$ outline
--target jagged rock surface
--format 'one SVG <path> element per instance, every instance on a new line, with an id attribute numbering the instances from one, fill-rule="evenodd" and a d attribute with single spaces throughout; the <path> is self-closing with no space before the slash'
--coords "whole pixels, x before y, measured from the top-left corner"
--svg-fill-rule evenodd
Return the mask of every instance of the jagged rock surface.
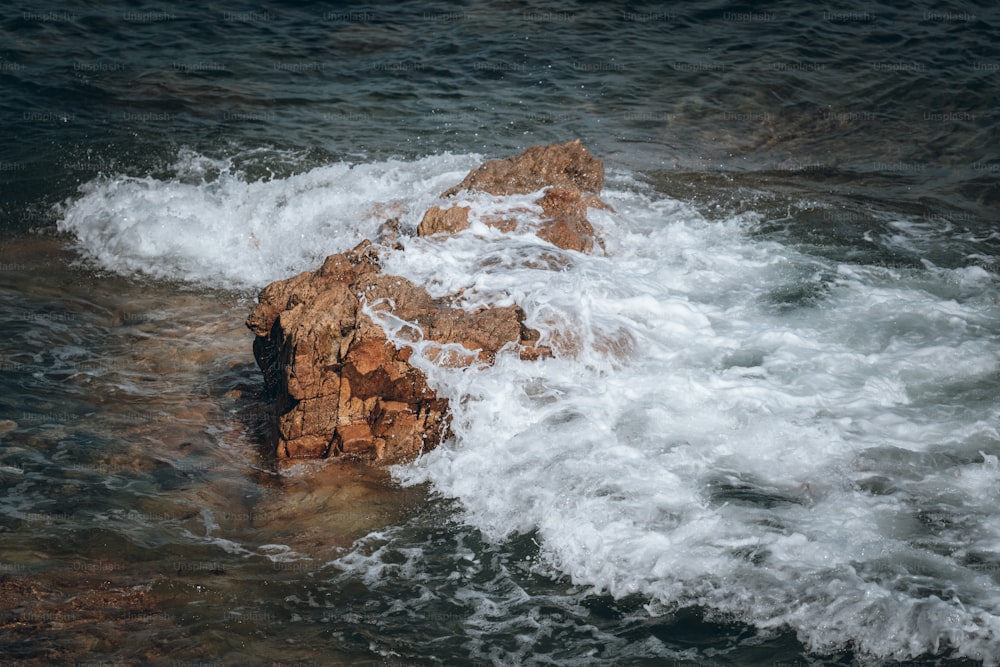
<path id="1" fill-rule="evenodd" d="M 567 143 L 531 147 L 517 156 L 487 162 L 470 172 L 461 183 L 445 192 L 442 196 L 449 197 L 463 190 L 473 190 L 497 195 L 528 194 L 549 186 L 599 193 L 603 185 L 604 169 L 602 161 L 592 156 L 578 139 Z"/>
<path id="2" fill-rule="evenodd" d="M 423 372 L 409 362 L 415 346 L 422 346 L 423 356 L 441 365 L 489 364 L 503 347 L 514 344 L 524 360 L 551 355 L 550 349 L 536 345 L 540 334 L 524 326 L 524 312 L 517 306 L 485 308 L 473 313 L 452 306 L 447 299 L 434 299 L 422 288 L 401 277 L 382 274 L 376 248 L 366 240 L 351 251 L 329 256 L 319 269 L 267 285 L 246 323 L 255 334 L 254 353 L 276 405 L 276 454 L 279 459 L 346 457 L 384 465 L 409 459 L 436 446 L 449 430 L 448 403 L 432 391 Z M 531 147 L 519 156 L 485 163 L 441 196 L 448 197 L 467 189 L 502 196 L 545 191 L 534 203 L 542 212 L 513 207 L 482 221 L 507 232 L 524 227 L 561 248 L 588 253 L 599 240 L 586 216 L 589 207 L 610 209 L 598 196 L 604 179 L 604 167 L 578 140 L 559 145 Z M 457 232 L 469 227 L 469 206 L 434 207 L 428 210 L 418 228 L 419 236 Z M 408 322 L 395 335 L 405 341 L 398 349 L 368 312 L 391 310 L 394 322 Z M 399 218 L 394 216 L 382 225 L 378 241 L 402 252 Z"/>
<path id="3" fill-rule="evenodd" d="M 440 363 L 461 365 L 477 361 L 489 363 L 508 342 L 524 344 L 526 357 L 535 354 L 531 344 L 538 334 L 523 327 L 523 313 L 518 307 L 492 308 L 470 313 L 433 298 L 422 288 L 402 278 L 381 273 L 374 247 L 367 240 L 351 251 L 328 257 L 320 269 L 270 284 L 262 293 L 246 324 L 256 335 L 254 351 L 268 387 L 278 402 L 277 454 L 280 459 L 346 457 L 384 464 L 407 460 L 435 446 L 448 431 L 447 400 L 438 398 L 428 386 L 424 374 L 408 362 L 413 349 L 407 346 L 396 349 L 381 327 L 363 311 L 363 303 L 377 310 L 393 303 L 392 315 L 420 327 L 409 332 L 413 341 L 433 341 L 428 355 Z"/>
<path id="4" fill-rule="evenodd" d="M 589 253 L 598 240 L 594 228 L 587 219 L 587 207 L 611 210 L 598 196 L 603 184 L 604 170 L 602 162 L 592 157 L 586 148 L 577 140 L 558 145 L 532 147 L 515 157 L 491 161 L 470 172 L 461 183 L 443 193 L 442 197 L 453 196 L 464 190 L 502 196 L 533 193 L 546 187 L 545 195 L 533 202 L 542 208 L 542 214 L 531 230 L 541 238 L 561 248 Z M 418 236 L 427 236 L 442 233 L 452 234 L 469 228 L 469 206 L 435 207 L 429 209 L 418 227 Z M 482 220 L 487 225 L 509 232 L 519 227 L 514 217 L 500 215 Z M 531 212 L 524 209 L 512 209 L 510 213 L 525 217 Z"/>

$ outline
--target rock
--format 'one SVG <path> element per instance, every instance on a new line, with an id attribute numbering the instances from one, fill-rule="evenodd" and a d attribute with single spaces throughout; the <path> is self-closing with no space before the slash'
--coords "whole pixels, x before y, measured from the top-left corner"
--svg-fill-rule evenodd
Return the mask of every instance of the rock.
<path id="1" fill-rule="evenodd" d="M 587 204 L 580 191 L 561 188 L 552 188 L 547 190 L 544 196 L 535 202 L 542 207 L 545 220 L 536 233 L 541 238 L 561 248 L 588 253 L 592 250 L 595 239 L 595 230 L 586 217 Z"/>
<path id="2" fill-rule="evenodd" d="M 274 283 L 264 289 L 246 324 L 256 335 L 253 349 L 268 388 L 277 400 L 277 454 L 280 459 L 346 457 L 384 465 L 409 459 L 436 446 L 448 431 L 447 401 L 437 397 L 427 384 L 425 375 L 409 363 L 412 347 L 395 348 L 381 327 L 364 312 L 365 304 L 373 311 L 391 311 L 393 317 L 411 324 L 399 331 L 409 341 L 427 346 L 425 353 L 440 364 L 463 365 L 476 362 L 491 363 L 498 351 L 509 343 L 522 344 L 526 358 L 542 353 L 532 345 L 539 335 L 523 326 L 524 313 L 516 306 L 486 309 L 472 313 L 450 306 L 446 300 L 432 299 L 424 289 L 400 277 L 382 274 L 375 248 L 367 240 L 350 251 L 328 257 L 320 269 Z"/>
<path id="3" fill-rule="evenodd" d="M 542 207 L 542 217 L 533 223 L 533 231 L 541 238 L 563 249 L 589 253 L 598 239 L 592 225 L 587 219 L 586 211 L 588 207 L 611 208 L 594 195 L 585 195 L 579 191 L 562 188 L 551 188 L 539 199 L 534 202 Z M 418 236 L 427 236 L 440 233 L 454 234 L 469 227 L 470 207 L 458 206 L 445 209 L 435 206 L 428 210 L 418 228 Z M 487 225 L 505 232 L 513 231 L 524 225 L 518 223 L 518 219 L 530 220 L 532 212 L 525 209 L 512 209 L 509 213 L 517 213 L 518 217 L 495 215 L 481 220 Z M 531 221 L 524 224 L 532 225 Z"/>
<path id="4" fill-rule="evenodd" d="M 383 274 L 378 261 L 378 248 L 366 240 L 348 252 L 329 256 L 320 268 L 268 285 L 245 323 L 255 334 L 254 353 L 276 405 L 275 442 L 279 460 L 340 457 L 385 465 L 410 459 L 436 446 L 449 431 L 448 403 L 428 386 L 426 376 L 409 361 L 418 346 L 423 357 L 438 365 L 457 366 L 492 363 L 499 350 L 512 344 L 524 360 L 551 355 L 551 349 L 537 345 L 540 335 L 524 326 L 525 315 L 518 306 L 492 307 L 470 312 L 452 306 L 448 298 L 434 299 L 422 288 L 400 277 Z M 604 167 L 578 140 L 559 145 L 532 147 L 515 157 L 485 163 L 441 196 L 449 197 L 463 190 L 482 192 L 498 197 L 544 191 L 530 210 L 521 203 L 478 218 L 480 222 L 505 232 L 528 231 L 561 248 L 587 253 L 601 243 L 587 217 L 588 208 L 610 209 L 598 196 L 604 181 Z M 470 227 L 471 206 L 430 207 L 417 228 L 418 235 L 453 234 Z M 372 209 L 369 216 L 383 221 L 376 239 L 385 251 L 405 251 L 399 215 L 405 212 L 399 205 Z M 391 325 L 396 344 L 390 341 L 379 320 Z M 551 265 L 558 266 L 561 260 L 553 255 Z"/>
<path id="5" fill-rule="evenodd" d="M 603 185 L 604 175 L 603 163 L 591 155 L 578 139 L 567 143 L 532 147 L 515 157 L 487 162 L 468 174 L 461 183 L 443 193 L 442 197 L 450 197 L 462 190 L 473 190 L 497 195 L 528 194 L 549 186 L 599 193 Z"/>
<path id="6" fill-rule="evenodd" d="M 452 234 L 463 230 L 469 227 L 468 217 L 471 209 L 466 206 L 456 206 L 446 209 L 437 206 L 433 206 L 426 211 L 418 227 L 418 236 L 427 236 L 441 232 Z"/>
<path id="7" fill-rule="evenodd" d="M 523 208 L 512 208 L 509 215 L 494 215 L 481 221 L 488 225 L 509 232 L 521 227 L 517 220 L 524 220 L 539 237 L 563 249 L 589 253 L 597 240 L 594 228 L 587 219 L 587 208 L 612 209 L 597 196 L 603 184 L 604 172 L 602 161 L 592 157 L 578 139 L 561 145 L 536 146 L 515 157 L 488 162 L 469 173 L 461 183 L 443 193 L 443 197 L 451 196 L 463 190 L 478 191 L 500 196 L 531 193 L 546 188 L 545 194 L 533 203 L 542 207 L 542 217 L 531 223 L 531 212 Z M 440 233 L 453 234 L 468 228 L 470 209 L 467 205 L 444 208 L 435 205 L 428 210 L 418 228 L 418 236 L 427 236 Z"/>

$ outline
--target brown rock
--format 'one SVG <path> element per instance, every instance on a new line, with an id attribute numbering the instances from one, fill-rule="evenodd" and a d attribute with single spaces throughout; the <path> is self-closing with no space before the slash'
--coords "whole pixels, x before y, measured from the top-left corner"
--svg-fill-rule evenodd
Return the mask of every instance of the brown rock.
<path id="1" fill-rule="evenodd" d="M 528 194 L 549 186 L 561 187 L 595 193 L 599 193 L 603 185 L 604 173 L 603 163 L 592 156 L 578 139 L 567 143 L 531 147 L 518 156 L 488 162 L 469 173 L 461 183 L 443 193 L 444 197 L 451 196 L 464 189 L 485 192 L 497 195 Z"/>
<path id="2" fill-rule="evenodd" d="M 546 219 L 536 233 L 541 238 L 559 247 L 588 253 L 592 250 L 595 239 L 595 230 L 586 217 L 587 204 L 580 191 L 561 188 L 551 188 L 546 191 L 543 197 L 535 202 L 541 206 Z"/>
<path id="3" fill-rule="evenodd" d="M 534 202 L 543 208 L 541 221 L 530 223 L 531 211 L 518 208 L 483 218 L 484 223 L 505 232 L 513 231 L 522 225 L 517 221 L 525 219 L 539 237 L 561 248 L 589 253 L 598 239 L 592 226 L 587 219 L 587 208 L 612 209 L 597 196 L 603 184 L 604 171 L 602 161 L 591 156 L 578 139 L 561 145 L 535 146 L 515 157 L 488 162 L 468 174 L 462 183 L 446 191 L 442 196 L 451 196 L 463 190 L 481 191 L 499 196 L 530 193 L 547 188 L 545 194 Z M 469 206 L 445 208 L 435 206 L 428 210 L 418 228 L 418 236 L 425 236 L 438 233 L 455 233 L 469 227 Z"/>
<path id="4" fill-rule="evenodd" d="M 525 343 L 528 355 L 542 354 L 531 345 L 539 336 L 523 326 L 524 313 L 516 306 L 487 309 L 471 313 L 430 297 L 425 290 L 402 278 L 381 273 L 374 247 L 367 240 L 349 252 L 329 256 L 320 269 L 271 284 L 262 293 L 246 324 L 256 335 L 254 351 L 268 387 L 277 400 L 276 452 L 280 459 L 345 457 L 386 464 L 411 458 L 437 445 L 448 430 L 447 400 L 438 398 L 427 384 L 425 375 L 408 362 L 412 349 L 406 345 L 397 350 L 381 327 L 361 310 L 365 303 L 374 311 L 390 311 L 394 316 L 414 325 L 403 332 L 412 340 L 434 341 L 447 364 L 466 365 L 474 361 L 490 363 L 500 349 L 509 343 Z"/>
<path id="5" fill-rule="evenodd" d="M 431 206 L 426 212 L 421 222 L 418 226 L 418 236 L 427 236 L 437 233 L 445 232 L 450 234 L 459 232 L 469 227 L 468 217 L 471 209 L 466 206 L 457 206 L 444 209 L 438 206 Z"/>
<path id="6" fill-rule="evenodd" d="M 391 311 L 396 320 L 410 323 L 395 332 L 395 338 L 421 345 L 423 355 L 437 365 L 461 367 L 473 363 L 491 363 L 501 348 L 514 342 L 524 360 L 551 355 L 550 348 L 538 345 L 539 333 L 524 327 L 524 312 L 516 306 L 486 308 L 472 313 L 451 306 L 447 299 L 433 299 L 425 290 L 402 278 L 382 274 L 376 248 L 367 240 L 350 251 L 329 256 L 319 269 L 270 284 L 261 293 L 246 325 L 256 334 L 253 351 L 276 403 L 275 441 L 278 459 L 343 457 L 384 464 L 409 459 L 436 446 L 449 430 L 448 402 L 434 395 L 423 373 L 408 362 L 414 347 L 403 344 L 398 350 L 368 313 Z M 483 223 L 507 232 L 523 228 L 562 248 L 588 253 L 600 241 L 587 218 L 588 208 L 610 208 L 597 196 L 603 184 L 604 167 L 578 140 L 559 145 L 531 147 L 519 156 L 486 163 L 442 195 L 449 196 L 465 189 L 501 196 L 545 191 L 535 202 L 542 210 L 513 207 L 479 218 Z M 457 232 L 469 227 L 470 206 L 434 207 L 427 211 L 417 229 L 419 236 Z M 384 219 L 377 238 L 385 249 L 403 250 L 398 208 L 372 210 L 372 216 Z M 554 268 L 564 261 L 557 252 L 544 259 Z"/>

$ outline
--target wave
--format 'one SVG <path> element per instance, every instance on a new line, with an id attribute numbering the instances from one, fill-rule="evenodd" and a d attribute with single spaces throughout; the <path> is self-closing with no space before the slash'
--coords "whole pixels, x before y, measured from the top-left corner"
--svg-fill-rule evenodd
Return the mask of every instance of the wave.
<path id="1" fill-rule="evenodd" d="M 184 150 L 169 171 L 173 174 L 167 178 L 120 175 L 101 177 L 81 186 L 79 195 L 62 204 L 57 229 L 72 234 L 81 253 L 101 267 L 122 274 L 138 274 L 234 289 L 262 287 L 271 282 L 315 267 L 325 256 L 347 249 L 366 236 L 371 236 L 385 219 L 381 212 L 394 205 L 415 215 L 421 204 L 463 176 L 476 161 L 475 155 L 443 155 L 412 162 L 341 163 L 318 167 L 289 177 L 251 180 L 229 160 L 212 158 Z"/>
<path id="2" fill-rule="evenodd" d="M 1000 523 L 994 520 L 1000 477 L 1000 409 L 992 399 L 1000 382 L 1000 319 L 995 306 L 996 276 L 982 268 L 891 268 L 826 259 L 754 234 L 761 220 L 749 213 L 710 222 L 692 207 L 654 192 L 632 173 L 610 170 L 604 197 L 616 211 L 590 213 L 606 249 L 592 256 L 562 251 L 531 235 L 506 234 L 477 223 L 451 238 L 405 239 L 406 252 L 385 252 L 385 269 L 426 285 L 435 294 L 462 292 L 465 305 L 518 302 L 558 357 L 532 363 L 502 354 L 493 368 L 451 369 L 423 364 L 434 387 L 452 402 L 454 439 L 393 474 L 406 485 L 428 482 L 441 494 L 459 500 L 465 521 L 496 543 L 517 535 L 536 535 L 542 560 L 582 585 L 617 596 L 645 595 L 651 614 L 699 605 L 764 628 L 790 627 L 811 651 L 851 649 L 872 657 L 901 659 L 942 652 L 987 660 L 1000 644 Z M 74 234 L 82 253 L 111 270 L 227 287 L 257 287 L 302 270 L 376 232 L 388 206 L 411 229 L 427 206 L 479 161 L 476 155 L 438 155 L 419 160 L 327 165 L 289 177 L 249 182 L 228 165 L 187 153 L 167 180 L 118 176 L 92 181 L 64 209 L 60 229 Z M 497 204 L 490 196 L 466 195 L 475 218 Z"/>

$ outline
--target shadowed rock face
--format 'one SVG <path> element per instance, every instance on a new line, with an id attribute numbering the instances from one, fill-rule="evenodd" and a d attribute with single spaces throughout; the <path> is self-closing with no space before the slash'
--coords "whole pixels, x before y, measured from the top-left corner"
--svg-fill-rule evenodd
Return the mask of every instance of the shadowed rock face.
<path id="1" fill-rule="evenodd" d="M 451 306 L 448 299 L 433 299 L 424 289 L 401 277 L 382 274 L 376 248 L 366 240 L 352 250 L 328 257 L 319 269 L 267 285 L 246 323 L 255 334 L 254 353 L 277 407 L 276 452 L 279 459 L 344 457 L 385 465 L 409 459 L 436 446 L 449 431 L 448 403 L 429 388 L 424 374 L 408 362 L 414 349 L 404 343 L 398 350 L 380 325 L 365 312 L 391 311 L 394 321 L 405 323 L 395 337 L 421 346 L 423 355 L 435 363 L 456 366 L 492 362 L 500 349 L 513 343 L 524 360 L 552 354 L 549 349 L 534 346 L 540 334 L 523 326 L 524 314 L 518 306 L 490 307 L 472 313 Z M 597 196 L 603 182 L 604 168 L 577 140 L 560 145 L 532 147 L 517 157 L 485 163 L 443 197 L 468 188 L 500 196 L 546 191 L 535 203 L 542 213 L 518 209 L 485 222 L 506 232 L 527 224 L 539 237 L 565 249 L 589 252 L 598 239 L 586 216 L 588 207 L 609 208 Z M 457 232 L 469 226 L 469 206 L 431 207 L 417 229 L 420 236 Z M 399 240 L 398 220 L 390 220 L 383 231 L 386 239 Z"/>

